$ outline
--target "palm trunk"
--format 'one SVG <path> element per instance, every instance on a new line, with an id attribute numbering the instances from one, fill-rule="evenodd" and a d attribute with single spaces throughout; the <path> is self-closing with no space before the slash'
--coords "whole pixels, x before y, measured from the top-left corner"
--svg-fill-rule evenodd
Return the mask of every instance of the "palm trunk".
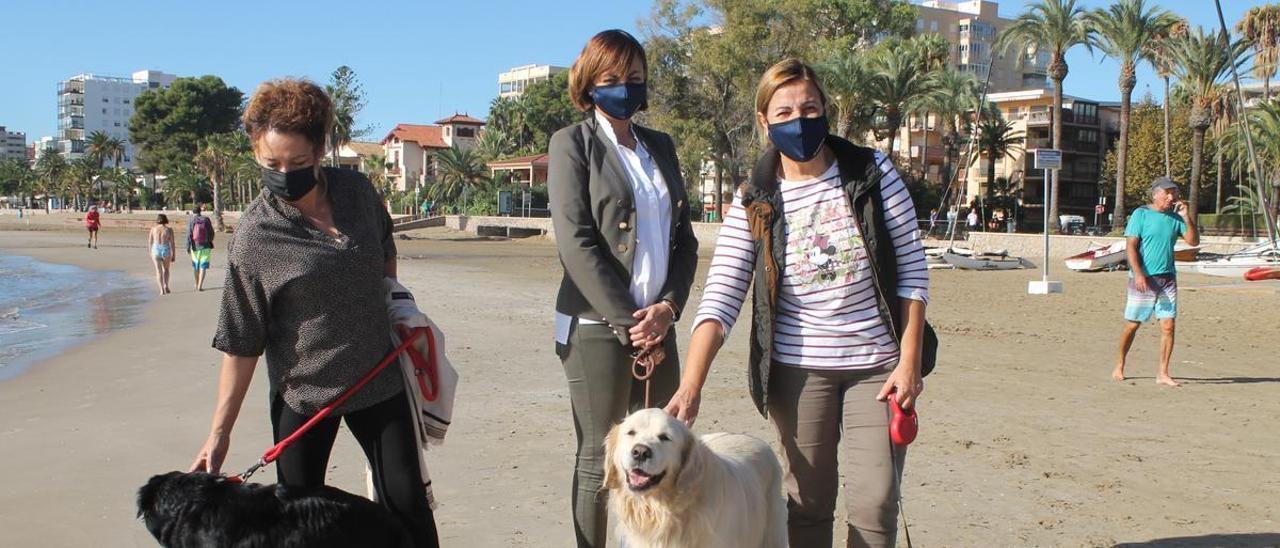
<path id="1" fill-rule="evenodd" d="M 211 177 L 213 210 L 214 223 L 216 231 L 220 232 L 224 231 L 224 226 L 222 214 L 222 202 L 220 194 L 220 175 L 215 174 L 215 176 Z"/>
<path id="2" fill-rule="evenodd" d="M 991 198 L 994 194 L 996 150 L 992 147 L 988 152 L 987 179 L 987 184 L 986 197 Z"/>
<path id="3" fill-rule="evenodd" d="M 1053 133 L 1053 149 L 1062 150 L 1062 123 L 1061 119 L 1063 96 L 1062 85 L 1065 78 L 1065 73 L 1063 78 L 1054 78 L 1053 107 L 1052 119 Z M 1050 185 L 1049 208 L 1049 225 L 1061 232 L 1059 224 L 1059 197 L 1060 179 L 1058 170 L 1051 170 L 1052 180 Z M 1047 232 L 1050 227 L 1045 227 Z"/>
<path id="4" fill-rule="evenodd" d="M 887 108 L 886 113 L 887 120 L 890 130 L 887 145 L 885 153 L 892 161 L 894 157 L 894 146 L 901 123 L 901 113 L 895 108 Z"/>
<path id="5" fill-rule="evenodd" d="M 1163 111 L 1164 119 L 1164 155 L 1165 177 L 1171 177 L 1170 156 L 1170 114 L 1171 110 L 1170 101 L 1170 76 L 1164 76 L 1164 87 L 1165 89 Z"/>
<path id="6" fill-rule="evenodd" d="M 1222 205 L 1225 165 L 1225 159 L 1220 146 L 1217 148 L 1216 154 L 1217 170 L 1216 177 L 1215 202 L 1214 213 L 1217 214 L 1221 212 Z"/>
<path id="7" fill-rule="evenodd" d="M 1125 198 L 1131 105 L 1132 90 L 1136 84 L 1135 65 L 1131 62 L 1125 62 L 1120 79 L 1121 98 L 1120 113 L 1120 139 L 1117 149 L 1117 162 L 1116 185 L 1114 195 L 1112 224 L 1113 228 L 1124 228 L 1126 215 Z"/>
<path id="8" fill-rule="evenodd" d="M 1189 217 L 1194 220 L 1197 219 L 1199 200 L 1199 194 L 1200 180 L 1202 173 L 1201 165 L 1203 149 L 1206 131 L 1204 127 L 1193 127 L 1192 162 L 1188 196 Z"/>

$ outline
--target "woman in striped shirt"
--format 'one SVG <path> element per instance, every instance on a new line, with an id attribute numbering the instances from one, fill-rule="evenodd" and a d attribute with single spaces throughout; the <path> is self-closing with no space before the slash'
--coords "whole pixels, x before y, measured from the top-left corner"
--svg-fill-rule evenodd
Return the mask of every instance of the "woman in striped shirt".
<path id="1" fill-rule="evenodd" d="M 691 425 L 698 411 L 700 392 L 711 363 L 752 290 L 751 365 L 752 395 L 760 411 L 771 419 L 779 433 L 787 472 L 790 545 L 831 546 L 840 464 L 848 480 L 848 546 L 893 546 L 896 532 L 898 486 L 905 447 L 892 446 L 888 433 L 888 398 L 895 396 L 904 407 L 911 407 L 923 388 L 922 363 L 932 364 L 936 341 L 924 320 L 928 291 L 926 262 L 916 230 L 915 210 L 907 189 L 887 156 L 828 134 L 824 94 L 812 69 L 797 60 L 785 60 L 768 70 L 759 84 L 756 101 L 757 120 L 769 139 L 750 182 L 742 187 L 721 228 L 697 317 L 681 386 L 666 410 Z M 840 438 L 846 438 L 844 461 L 838 463 Z"/>

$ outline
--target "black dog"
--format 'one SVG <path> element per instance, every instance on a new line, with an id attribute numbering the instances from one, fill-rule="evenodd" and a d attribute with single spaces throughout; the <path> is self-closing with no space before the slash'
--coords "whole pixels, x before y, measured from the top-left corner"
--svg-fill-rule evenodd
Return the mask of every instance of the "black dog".
<path id="1" fill-rule="evenodd" d="M 378 547 L 397 548 L 412 547 L 412 541 L 400 521 L 379 504 L 332 487 L 301 488 L 278 485 L 242 484 L 221 476 L 204 473 L 184 473 L 175 471 L 153 477 L 138 492 L 138 516 L 143 518 L 148 529 L 161 545 L 170 548 L 272 548 L 276 547 L 317 548 Z"/>

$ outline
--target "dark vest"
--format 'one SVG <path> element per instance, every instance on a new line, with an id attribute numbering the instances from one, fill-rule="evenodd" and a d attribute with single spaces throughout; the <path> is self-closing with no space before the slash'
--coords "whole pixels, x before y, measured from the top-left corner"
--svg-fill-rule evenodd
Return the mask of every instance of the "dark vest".
<path id="1" fill-rule="evenodd" d="M 769 146 L 755 166 L 750 182 L 745 186 L 742 200 L 755 249 L 749 372 L 750 392 L 758 411 L 767 417 L 768 384 L 773 363 L 774 317 L 786 256 L 781 190 L 777 178 L 780 152 Z M 873 149 L 856 145 L 830 134 L 825 143 L 833 152 L 839 167 L 839 176 L 865 244 L 880 315 L 899 345 L 904 328 L 897 288 L 897 254 L 885 223 L 880 186 L 882 173 L 875 160 Z M 935 364 L 938 340 L 932 327 L 925 322 L 921 355 L 922 375 L 930 374 Z"/>

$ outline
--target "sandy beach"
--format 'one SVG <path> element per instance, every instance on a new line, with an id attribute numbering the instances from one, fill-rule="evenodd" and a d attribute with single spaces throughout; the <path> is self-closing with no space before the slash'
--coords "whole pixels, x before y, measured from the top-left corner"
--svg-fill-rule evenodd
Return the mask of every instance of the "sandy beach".
<path id="1" fill-rule="evenodd" d="M 1026 282 L 1039 272 L 933 272 L 929 317 L 941 336 L 940 358 L 919 405 L 923 428 L 908 457 L 903 500 L 916 546 L 1280 546 L 1280 439 L 1274 422 L 1280 414 L 1277 326 L 1280 282 L 1255 283 L 1182 275 L 1178 339 L 1172 370 L 1185 386 L 1169 390 L 1153 383 L 1159 334 L 1154 324 L 1142 328 L 1131 355 L 1128 382 L 1110 381 L 1123 307 L 1125 273 L 1071 274 L 1054 264 L 1067 294 L 1036 298 L 1025 294 Z M 155 546 L 135 515 L 134 492 L 151 474 L 187 467 L 206 436 L 215 393 L 219 355 L 210 347 L 225 264 L 225 240 L 221 238 L 205 293 L 193 292 L 188 266 L 180 257 L 173 270 L 173 294 L 146 304 L 141 325 L 90 340 L 0 384 L 0 547 Z M 400 242 L 400 275 L 422 306 L 448 333 L 450 355 L 462 376 L 453 428 L 430 464 L 441 506 L 436 515 L 444 547 L 564 547 L 572 542 L 568 500 L 573 444 L 567 389 L 552 344 L 552 302 L 561 272 L 553 244 L 545 241 L 479 241 L 445 229 L 429 229 Z M 142 230 L 104 230 L 99 251 L 86 251 L 79 231 L 0 231 L 0 252 L 98 270 L 122 270 L 154 287 Z M 745 383 L 746 337 L 738 330 L 721 353 L 705 391 L 697 432 L 747 432 L 775 444 L 773 429 L 751 406 Z M 240 472 L 270 445 L 264 366 L 260 367 L 236 428 L 226 469 Z M 339 488 L 363 493 L 363 458 L 352 438 L 343 434 L 334 450 L 328 479 Z M 680 348 L 687 347 L 688 325 L 680 327 Z M 273 468 L 253 479 L 273 482 Z M 697 283 L 690 308 L 701 294 Z"/>

